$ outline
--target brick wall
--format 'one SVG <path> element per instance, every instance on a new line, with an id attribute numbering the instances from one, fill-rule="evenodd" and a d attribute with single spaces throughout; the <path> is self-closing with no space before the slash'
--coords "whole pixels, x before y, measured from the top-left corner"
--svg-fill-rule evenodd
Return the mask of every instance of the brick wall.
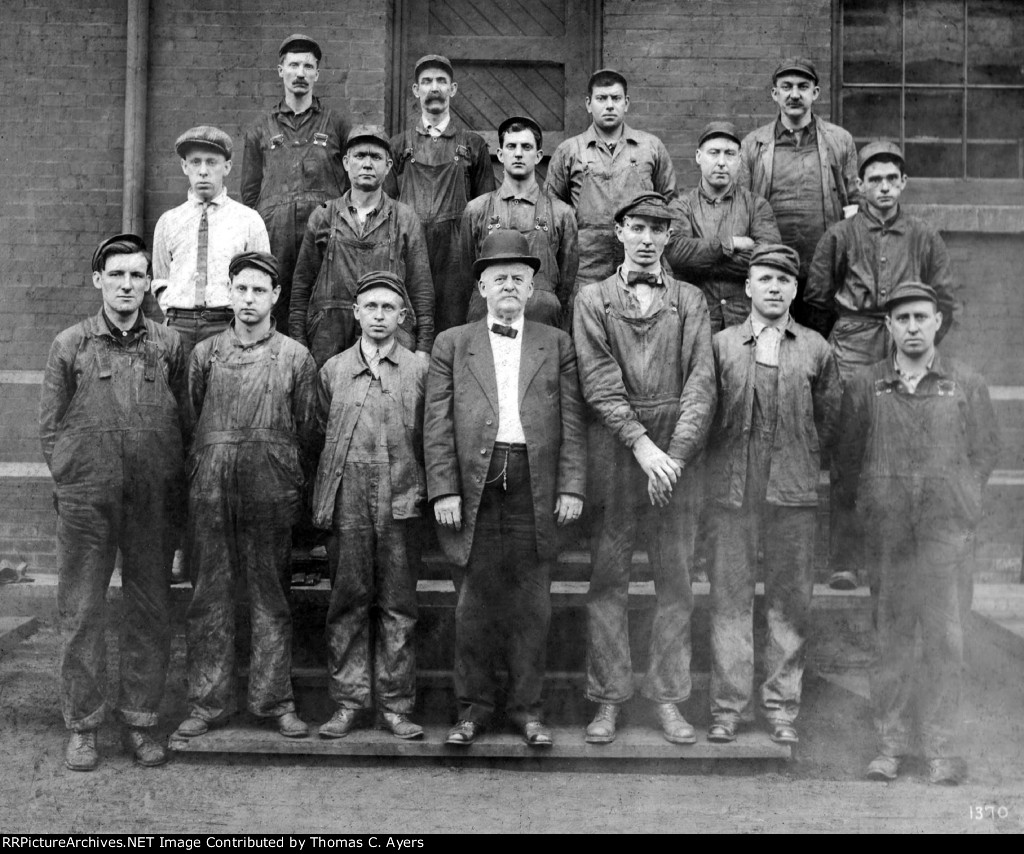
<path id="1" fill-rule="evenodd" d="M 734 121 L 742 134 L 770 120 L 778 110 L 770 99 L 770 75 L 781 58 L 794 55 L 805 56 L 814 61 L 821 77 L 822 94 L 815 111 L 827 118 L 830 112 L 831 0 L 788 0 L 779 3 L 762 0 L 681 0 L 604 0 L 604 64 L 624 72 L 630 84 L 630 106 L 627 121 L 637 128 L 659 135 L 668 147 L 682 187 L 693 187 L 700 178 L 693 157 L 700 129 L 710 120 L 724 118 Z"/>

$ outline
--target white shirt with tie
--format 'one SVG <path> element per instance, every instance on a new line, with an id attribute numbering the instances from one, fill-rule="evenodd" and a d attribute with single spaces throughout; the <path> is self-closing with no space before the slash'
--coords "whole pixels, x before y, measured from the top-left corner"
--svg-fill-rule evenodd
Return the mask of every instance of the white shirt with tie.
<path id="1" fill-rule="evenodd" d="M 498 429 L 496 442 L 525 444 L 525 437 L 520 417 L 518 400 L 520 367 L 524 320 L 522 316 L 511 324 L 505 324 L 489 313 L 486 320 L 493 357 L 498 396 Z M 514 338 L 495 333 L 490 329 L 494 324 L 509 325 L 518 332 Z"/>

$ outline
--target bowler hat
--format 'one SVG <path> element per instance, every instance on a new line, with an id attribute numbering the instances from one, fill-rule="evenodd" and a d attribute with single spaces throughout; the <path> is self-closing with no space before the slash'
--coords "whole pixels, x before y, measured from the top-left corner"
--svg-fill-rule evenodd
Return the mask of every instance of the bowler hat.
<path id="1" fill-rule="evenodd" d="M 237 273 L 246 268 L 252 268 L 260 270 L 270 275 L 276 286 L 279 276 L 279 268 L 277 259 L 270 253 L 251 251 L 235 255 L 229 263 L 229 278 L 233 279 Z"/>
<path id="2" fill-rule="evenodd" d="M 519 262 L 529 265 L 535 273 L 539 270 L 541 263 L 540 259 L 529 254 L 529 245 L 526 239 L 517 229 L 498 229 L 489 234 L 482 243 L 480 254 L 473 265 L 473 273 L 477 278 L 489 266 L 496 263 Z"/>
<path id="3" fill-rule="evenodd" d="M 201 125 L 189 129 L 179 136 L 175 142 L 174 148 L 179 157 L 184 159 L 187 151 L 193 147 L 202 147 L 214 150 L 222 154 L 226 159 L 230 160 L 232 156 L 232 139 L 227 133 L 213 126 Z"/>
<path id="4" fill-rule="evenodd" d="M 309 52 L 313 54 L 319 63 L 322 59 L 322 51 L 320 45 L 312 38 L 303 34 L 297 33 L 291 35 L 284 39 L 279 48 L 279 56 L 282 56 L 290 52 L 294 53 Z"/>
<path id="5" fill-rule="evenodd" d="M 918 300 L 928 300 L 938 307 L 938 298 L 935 289 L 928 284 L 912 281 L 899 283 L 891 292 L 884 305 L 884 310 L 889 311 L 900 303 Z"/>
<path id="6" fill-rule="evenodd" d="M 800 261 L 798 252 L 790 247 L 780 244 L 763 244 L 755 247 L 751 254 L 749 266 L 770 266 L 787 273 L 795 277 L 799 275 Z"/>

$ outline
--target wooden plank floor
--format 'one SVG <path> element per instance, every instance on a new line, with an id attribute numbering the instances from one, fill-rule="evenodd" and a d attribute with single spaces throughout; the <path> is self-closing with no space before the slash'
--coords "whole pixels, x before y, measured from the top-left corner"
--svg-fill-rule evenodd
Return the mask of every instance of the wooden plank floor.
<path id="1" fill-rule="evenodd" d="M 740 733 L 736 741 L 728 744 L 710 744 L 703 730 L 698 730 L 698 742 L 692 745 L 677 745 L 667 742 L 657 730 L 643 727 L 624 727 L 614 742 L 604 745 L 592 745 L 584 742 L 582 727 L 551 727 L 556 744 L 549 748 L 530 748 L 513 732 L 486 732 L 469 747 L 450 746 L 443 743 L 448 727 L 427 725 L 425 737 L 421 740 L 403 741 L 380 729 L 357 729 L 343 739 L 320 739 L 313 728 L 310 738 L 286 739 L 270 727 L 226 726 L 192 739 L 170 737 L 169 748 L 182 753 L 210 753 L 345 756 L 399 756 L 404 757 L 499 758 L 656 759 L 705 760 L 731 759 L 786 760 L 791 759 L 791 748 L 773 743 L 764 732 L 752 730 Z"/>

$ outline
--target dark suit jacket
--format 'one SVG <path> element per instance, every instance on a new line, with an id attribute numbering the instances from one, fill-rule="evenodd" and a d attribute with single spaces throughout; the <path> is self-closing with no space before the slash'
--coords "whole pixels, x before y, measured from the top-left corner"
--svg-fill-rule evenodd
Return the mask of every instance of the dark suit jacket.
<path id="1" fill-rule="evenodd" d="M 424 428 L 425 458 L 429 501 L 452 494 L 462 496 L 462 530 L 456 531 L 438 526 L 438 537 L 447 557 L 461 567 L 467 565 L 474 534 L 476 519 L 498 429 L 498 397 L 492 350 L 485 320 L 445 330 L 435 341 L 427 381 Z M 584 496 L 586 461 L 584 409 L 578 386 L 576 354 L 568 334 L 546 325 L 526 321 L 523 330 L 519 391 L 520 416 L 526 440 L 535 515 L 538 555 L 541 560 L 552 560 L 558 555 L 554 507 L 559 492 Z"/>

